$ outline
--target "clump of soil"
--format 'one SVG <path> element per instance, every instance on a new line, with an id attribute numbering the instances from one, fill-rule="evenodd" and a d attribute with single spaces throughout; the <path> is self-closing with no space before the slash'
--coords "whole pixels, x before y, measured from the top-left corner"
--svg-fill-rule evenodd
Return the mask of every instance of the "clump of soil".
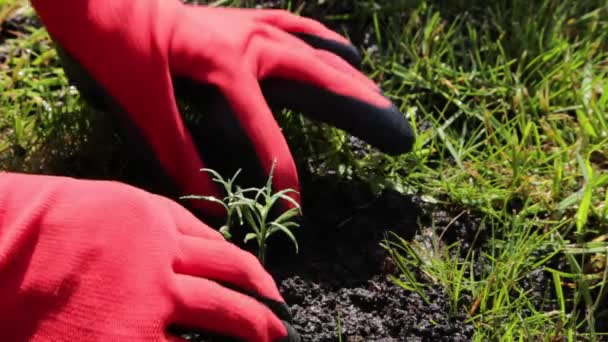
<path id="1" fill-rule="evenodd" d="M 337 341 L 340 334 L 346 342 L 381 341 L 469 341 L 473 328 L 462 323 L 462 317 L 450 317 L 449 308 L 445 295 L 438 289 L 433 289 L 427 293 L 431 301 L 430 306 L 417 294 L 405 291 L 382 276 L 375 276 L 366 283 L 356 287 L 333 289 L 310 280 L 303 279 L 298 276 L 294 276 L 282 281 L 280 289 L 291 307 L 297 329 L 304 341 Z"/>

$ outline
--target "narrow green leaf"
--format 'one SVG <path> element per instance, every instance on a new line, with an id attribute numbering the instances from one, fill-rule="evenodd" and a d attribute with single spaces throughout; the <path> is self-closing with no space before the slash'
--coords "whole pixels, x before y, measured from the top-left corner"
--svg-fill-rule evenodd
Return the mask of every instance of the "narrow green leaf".
<path id="1" fill-rule="evenodd" d="M 583 197 L 579 206 L 576 216 L 576 222 L 577 232 L 582 235 L 583 229 L 587 223 L 592 197 L 592 191 L 593 189 L 592 182 L 587 182 L 584 190 Z"/>
<path id="2" fill-rule="evenodd" d="M 206 196 L 190 195 L 186 195 L 188 196 L 183 196 L 179 198 L 182 199 L 189 199 L 204 200 L 216 203 L 222 205 L 228 212 L 229 208 L 222 200 L 221 200 L 213 196 Z"/>
<path id="3" fill-rule="evenodd" d="M 244 243 L 246 243 L 253 239 L 257 239 L 257 235 L 254 233 L 247 233 L 244 239 Z"/>
<path id="4" fill-rule="evenodd" d="M 296 208 L 292 208 L 282 214 L 276 219 L 275 218 L 274 222 L 279 223 L 284 223 L 289 220 L 297 216 L 300 212 L 300 210 Z"/>
<path id="5" fill-rule="evenodd" d="M 286 227 L 283 225 L 275 222 L 271 222 L 271 226 L 273 227 L 277 227 L 279 229 L 289 237 L 293 243 L 295 247 L 297 253 L 299 249 L 299 247 L 296 239 L 292 232 Z"/>

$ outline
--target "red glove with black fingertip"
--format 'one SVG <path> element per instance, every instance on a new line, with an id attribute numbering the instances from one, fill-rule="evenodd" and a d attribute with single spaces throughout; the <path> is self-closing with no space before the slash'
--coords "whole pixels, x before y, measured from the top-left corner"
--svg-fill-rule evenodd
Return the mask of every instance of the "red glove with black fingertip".
<path id="1" fill-rule="evenodd" d="M 116 114 L 132 129 L 134 140 L 144 143 L 182 194 L 222 195 L 207 173 L 199 171 L 204 167 L 222 170 L 227 177 L 238 168 L 244 168 L 243 176 L 264 181 L 276 159 L 273 185 L 276 190 L 300 188 L 297 170 L 286 140 L 268 105 L 290 108 L 350 132 L 391 155 L 410 151 L 415 136 L 406 118 L 357 67 L 361 60 L 357 51 L 345 38 L 316 21 L 279 10 L 222 8 L 186 5 L 177 0 L 33 0 L 33 5 L 62 52 L 68 75 L 92 104 Z M 179 94 L 186 94 L 208 110 L 204 134 L 188 131 L 176 102 Z M 196 204 L 208 216 L 224 216 L 223 208 L 211 202 L 198 200 Z M 222 145 L 238 147 L 227 153 L 217 153 Z M 193 143 L 193 135 L 203 136 Z"/>

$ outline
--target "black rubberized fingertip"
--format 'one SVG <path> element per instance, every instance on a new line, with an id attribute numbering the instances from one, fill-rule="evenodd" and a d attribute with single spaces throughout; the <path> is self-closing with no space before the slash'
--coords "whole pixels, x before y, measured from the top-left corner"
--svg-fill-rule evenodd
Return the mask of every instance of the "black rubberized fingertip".
<path id="1" fill-rule="evenodd" d="M 339 95 L 313 85 L 281 79 L 265 79 L 261 84 L 263 92 L 268 103 L 274 108 L 288 108 L 302 113 L 314 120 L 330 124 L 364 140 L 382 152 L 391 155 L 400 155 L 411 151 L 415 141 L 414 131 L 406 118 L 391 101 L 389 107 L 379 107 L 352 97 Z"/>
<path id="2" fill-rule="evenodd" d="M 291 324 L 293 321 L 292 315 L 290 310 L 286 303 L 280 302 L 266 298 L 262 297 L 256 296 L 258 300 L 264 304 L 272 310 L 275 314 L 283 323 L 287 330 L 287 334 L 286 338 L 276 342 L 300 342 L 301 340 L 300 336 L 295 329 Z"/>
<path id="3" fill-rule="evenodd" d="M 284 326 L 285 325 L 288 334 L 286 338 L 280 341 L 281 342 L 301 342 L 301 338 L 293 326 L 287 322 L 283 321 Z"/>
<path id="4" fill-rule="evenodd" d="M 357 119 L 351 124 L 343 124 L 343 126 L 338 123 L 335 124 L 336 127 L 342 127 L 356 136 L 364 140 L 384 153 L 395 156 L 407 153 L 411 151 L 415 142 L 415 134 L 410 124 L 396 106 L 392 105 L 388 108 L 384 109 L 376 108 L 372 111 L 373 115 L 361 115 L 357 116 L 353 115 L 353 119 Z"/>
<path id="5" fill-rule="evenodd" d="M 332 40 L 327 39 L 314 35 L 302 33 L 293 33 L 293 35 L 301 39 L 314 48 L 326 50 L 335 54 L 345 60 L 355 68 L 360 69 L 362 64 L 362 59 L 358 50 L 352 44 L 345 44 Z"/>
<path id="6" fill-rule="evenodd" d="M 376 146 L 385 153 L 392 155 L 400 155 L 411 151 L 415 141 L 415 134 L 410 124 L 404 116 L 393 103 L 389 108 L 382 110 L 384 119 L 377 123 L 370 124 L 371 128 L 376 124 L 378 124 L 385 127 L 375 130 L 367 131 L 366 139 L 371 144 Z"/>
<path id="7" fill-rule="evenodd" d="M 264 304 L 273 311 L 278 318 L 284 321 L 292 322 L 292 317 L 291 312 L 289 308 L 286 303 L 280 302 L 259 296 L 255 296 L 258 300 Z"/>
<path id="8" fill-rule="evenodd" d="M 257 300 L 266 306 L 280 319 L 284 321 L 292 322 L 292 317 L 291 312 L 289 308 L 285 302 L 281 302 L 262 296 L 255 292 L 243 289 L 230 283 L 218 281 L 218 283 L 225 287 L 241 293 L 253 298 Z"/>

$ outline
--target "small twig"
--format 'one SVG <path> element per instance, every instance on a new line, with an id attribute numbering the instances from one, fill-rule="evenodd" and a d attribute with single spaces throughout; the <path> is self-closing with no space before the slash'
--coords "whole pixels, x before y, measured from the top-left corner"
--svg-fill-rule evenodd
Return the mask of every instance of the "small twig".
<path id="1" fill-rule="evenodd" d="M 458 220 L 463 214 L 467 212 L 467 210 L 463 210 L 462 212 L 455 217 L 448 223 L 442 232 L 439 237 L 439 241 L 441 241 L 446 231 Z"/>

